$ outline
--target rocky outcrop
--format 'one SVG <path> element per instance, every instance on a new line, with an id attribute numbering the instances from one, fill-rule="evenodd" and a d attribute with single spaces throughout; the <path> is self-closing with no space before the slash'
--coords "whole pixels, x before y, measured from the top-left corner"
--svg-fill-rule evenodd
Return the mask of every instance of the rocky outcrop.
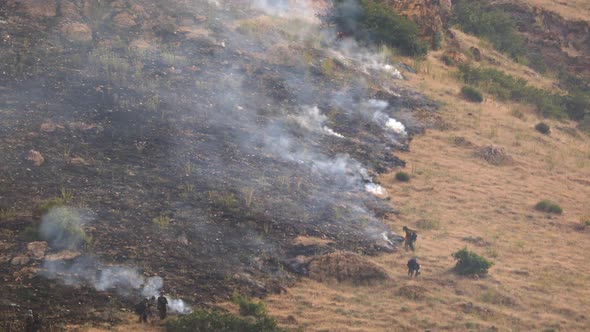
<path id="1" fill-rule="evenodd" d="M 562 65 L 571 73 L 590 78 L 590 23 L 586 21 L 574 21 L 566 19 L 556 13 L 537 7 L 521 3 L 509 2 L 503 2 L 496 5 L 507 13 L 514 17 L 518 25 L 519 30 L 524 34 L 527 47 L 541 54 L 548 65 Z"/>

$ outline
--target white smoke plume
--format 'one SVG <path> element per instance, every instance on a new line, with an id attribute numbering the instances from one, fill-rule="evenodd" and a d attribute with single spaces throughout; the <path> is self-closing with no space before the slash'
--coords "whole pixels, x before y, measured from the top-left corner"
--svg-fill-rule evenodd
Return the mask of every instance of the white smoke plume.
<path id="1" fill-rule="evenodd" d="M 377 184 L 373 183 L 367 183 L 365 186 L 366 191 L 376 196 L 383 196 L 387 194 L 387 191 L 381 186 Z"/>
<path id="2" fill-rule="evenodd" d="M 121 265 L 106 265 L 90 257 L 81 257 L 72 262 L 66 262 L 62 260 L 45 260 L 41 274 L 49 278 L 62 280 L 66 285 L 75 286 L 89 285 L 99 291 L 113 291 L 124 296 L 129 296 L 140 294 L 145 297 L 157 296 L 163 288 L 163 279 L 158 276 L 146 278 L 133 268 Z M 86 211 L 69 207 L 55 207 L 43 216 L 40 231 L 42 238 L 47 239 L 53 248 L 65 248 L 74 249 L 82 244 L 87 239 L 82 227 L 92 221 L 91 214 Z M 172 310 L 179 313 L 183 313 L 191 309 L 186 306 L 182 300 L 174 300 Z"/>
<path id="3" fill-rule="evenodd" d="M 307 20 L 311 22 L 318 22 L 317 13 L 322 10 L 316 2 L 314 6 L 314 1 L 302 0 L 252 0 L 250 4 L 251 7 L 262 11 L 271 16 L 293 19 L 294 18 Z"/>
<path id="4" fill-rule="evenodd" d="M 388 62 L 386 54 L 374 52 L 374 51 L 359 46 L 354 39 L 349 38 L 338 43 L 338 49 L 331 49 L 331 53 L 333 57 L 343 63 L 345 66 L 359 68 L 366 74 L 370 75 L 377 74 L 385 74 L 385 78 L 399 79 L 403 79 L 403 76 L 397 68 Z"/>
<path id="5" fill-rule="evenodd" d="M 327 135 L 334 136 L 340 138 L 344 138 L 344 136 L 336 132 L 332 129 L 328 127 L 324 124 L 328 117 L 322 114 L 317 106 L 311 107 L 302 107 L 302 113 L 298 115 L 292 117 L 300 126 L 310 131 L 319 132 Z"/>
<path id="6" fill-rule="evenodd" d="M 372 116 L 373 120 L 386 129 L 392 131 L 396 134 L 405 137 L 407 136 L 407 133 L 405 125 L 399 121 L 391 117 L 383 112 L 389 107 L 389 103 L 382 100 L 371 99 L 366 102 L 364 106 L 369 112 L 373 112 Z"/>
<path id="7" fill-rule="evenodd" d="M 145 277 L 135 269 L 127 266 L 117 265 L 105 265 L 93 258 L 87 257 L 81 257 L 72 262 L 66 262 L 61 260 L 49 261 L 46 260 L 43 264 L 41 274 L 46 277 L 52 279 L 59 279 L 69 286 L 79 287 L 84 285 L 91 286 L 99 291 L 113 291 L 120 295 L 127 297 L 136 296 L 140 295 L 144 297 L 158 296 L 162 290 L 164 285 L 162 277 L 157 276 L 149 277 Z M 192 310 L 181 299 L 170 299 L 169 303 L 170 311 L 178 313 L 187 313 Z"/>
<path id="8" fill-rule="evenodd" d="M 391 118 L 389 118 L 386 123 L 386 127 L 390 129 L 396 133 L 401 135 L 406 136 L 407 134 L 405 126 L 400 122 L 395 119 Z"/>

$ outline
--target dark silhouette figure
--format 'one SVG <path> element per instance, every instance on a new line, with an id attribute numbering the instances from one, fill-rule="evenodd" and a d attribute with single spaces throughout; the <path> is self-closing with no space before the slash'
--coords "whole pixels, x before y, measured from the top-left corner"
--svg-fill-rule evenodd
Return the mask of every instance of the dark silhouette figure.
<path id="1" fill-rule="evenodd" d="M 29 310 L 25 318 L 25 327 L 24 331 L 27 332 L 37 332 L 41 330 L 42 321 L 39 317 L 33 314 L 32 310 Z"/>
<path id="2" fill-rule="evenodd" d="M 420 271 L 420 264 L 418 263 L 416 258 L 415 257 L 408 260 L 407 264 L 408 270 L 408 276 L 412 277 L 416 277 L 420 274 L 419 269 Z"/>
<path id="3" fill-rule="evenodd" d="M 414 230 L 410 229 L 406 226 L 403 226 L 403 231 L 405 232 L 405 236 L 404 247 L 406 250 L 410 249 L 415 252 L 415 247 L 414 245 L 417 239 L 417 232 Z"/>
<path id="4" fill-rule="evenodd" d="M 139 303 L 135 306 L 135 310 L 139 317 L 139 322 L 141 323 L 142 322 L 147 323 L 148 311 L 149 311 L 148 304 L 149 306 L 148 299 L 146 298 Z"/>
<path id="5" fill-rule="evenodd" d="M 165 319 L 167 315 L 167 306 L 168 302 L 166 298 L 162 293 L 158 298 L 157 301 L 157 307 L 160 319 Z"/>

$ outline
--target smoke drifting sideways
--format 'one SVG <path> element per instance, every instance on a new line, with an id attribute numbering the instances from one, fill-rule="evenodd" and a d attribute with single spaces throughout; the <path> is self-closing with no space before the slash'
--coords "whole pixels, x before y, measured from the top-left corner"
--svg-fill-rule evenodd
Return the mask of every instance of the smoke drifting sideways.
<path id="1" fill-rule="evenodd" d="M 147 297 L 158 296 L 164 287 L 163 280 L 160 276 L 145 277 L 139 273 L 137 269 L 126 266 L 116 265 L 105 265 L 99 261 L 91 257 L 86 256 L 77 258 L 73 261 L 56 260 L 54 261 L 45 261 L 42 266 L 42 270 L 41 275 L 50 279 L 58 279 L 67 285 L 73 287 L 90 286 L 99 291 L 113 291 L 122 296 L 128 298 Z M 169 298 L 168 305 L 169 309 L 173 312 L 183 314 L 190 313 L 192 310 L 183 300 L 179 299 Z"/>
<path id="2" fill-rule="evenodd" d="M 118 185 L 117 196 L 104 201 L 104 210 L 115 211 L 109 222 L 117 223 L 116 215 L 123 213 L 137 225 L 148 222 L 163 211 L 173 216 L 190 238 L 182 249 L 212 266 L 210 270 L 239 269 L 241 264 L 254 265 L 257 244 L 238 237 L 247 221 L 255 235 L 264 233 L 263 222 L 271 225 L 265 241 L 274 256 L 285 255 L 283 250 L 274 250 L 290 239 L 282 234 L 273 235 L 273 229 L 289 230 L 289 236 L 300 234 L 320 234 L 347 242 L 384 239 L 390 228 L 379 219 L 374 208 L 387 193 L 372 177 L 371 158 L 383 163 L 394 161 L 391 144 L 408 136 L 402 123 L 387 115 L 391 112 L 388 102 L 372 100 L 373 79 L 379 79 L 384 91 L 395 88 L 392 82 L 401 77 L 385 56 L 359 46 L 352 40 L 337 41 L 336 32 L 313 23 L 302 26 L 298 41 L 270 29 L 255 37 L 243 35 L 235 27 L 240 18 L 257 18 L 247 7 L 233 12 L 221 1 L 192 1 L 194 17 L 208 16 L 208 23 L 200 25 L 205 36 L 182 39 L 180 33 L 158 39 L 150 40 L 152 49 L 141 54 L 102 50 L 89 59 L 91 72 L 81 71 L 92 78 L 89 94 L 108 105 L 87 116 L 93 121 L 103 121 L 105 131 L 87 140 L 91 149 L 98 145 L 107 152 L 95 156 L 104 166 L 137 171 L 137 186 L 131 187 L 109 176 L 107 181 L 100 177 L 110 172 L 97 172 L 94 183 L 106 192 L 114 191 L 109 184 Z M 154 294 L 159 279 L 145 278 L 134 267 L 105 264 L 106 258 L 85 257 L 72 262 L 46 262 L 47 277 L 62 279 L 72 285 L 88 284 L 99 290 L 111 289 L 126 296 Z M 251 6 L 272 16 L 316 21 L 316 10 L 304 2 L 259 0 Z M 84 242 L 83 232 L 65 241 L 54 217 L 46 217 L 43 228 L 54 249 L 80 246 Z M 333 79 L 319 73 L 316 56 L 338 60 L 353 73 L 351 82 Z M 276 45 L 290 45 L 294 42 L 299 53 L 288 54 L 290 62 L 303 64 L 291 66 L 273 63 L 266 56 Z M 127 73 L 124 66 L 113 76 L 112 63 L 143 63 L 143 68 L 131 66 Z M 153 235 L 153 228 L 142 226 L 128 232 Z M 123 204 L 126 195 L 136 202 L 145 202 L 141 208 Z M 326 115 L 331 105 L 340 106 L 336 119 Z M 157 258 L 145 258 L 144 264 L 156 267 L 163 262 Z M 340 104 L 334 93 L 334 88 L 343 93 L 343 100 L 354 100 Z M 112 30 L 96 30 L 95 35 L 107 39 Z M 93 100 L 72 92 L 68 100 Z M 174 225 L 173 231 L 162 230 L 157 235 L 173 237 Z M 135 30 L 132 35 L 121 41 L 134 41 L 138 36 Z M 103 18 L 95 18 L 97 27 L 104 27 Z M 134 145 L 134 141 L 147 142 L 146 147 Z M 198 220 L 191 211 L 202 211 Z M 304 64 L 309 53 L 313 63 Z M 107 91 L 121 91 L 111 97 Z M 367 129 L 364 122 L 376 124 Z M 182 190 L 175 187 L 181 180 Z M 131 241 L 145 238 L 137 235 Z M 166 45 L 166 37 L 174 41 Z M 90 110 L 96 105 L 84 105 Z"/>
<path id="3" fill-rule="evenodd" d="M 99 291 L 113 291 L 124 297 L 145 297 L 158 296 L 163 289 L 164 285 L 164 280 L 160 276 L 146 277 L 140 274 L 136 268 L 120 265 L 105 265 L 96 258 L 89 256 L 79 256 L 72 261 L 62 259 L 44 260 L 40 274 L 50 279 L 59 279 L 67 285 L 76 287 L 85 286 L 90 286 Z M 64 206 L 52 208 L 42 219 L 40 227 L 40 234 L 42 238 L 48 240 L 52 248 L 62 248 L 75 249 L 80 246 L 85 240 L 84 226 L 92 222 L 91 214 L 87 211 Z M 173 298 L 168 301 L 168 305 L 171 311 L 182 314 L 191 312 L 190 308 L 182 300 Z"/>

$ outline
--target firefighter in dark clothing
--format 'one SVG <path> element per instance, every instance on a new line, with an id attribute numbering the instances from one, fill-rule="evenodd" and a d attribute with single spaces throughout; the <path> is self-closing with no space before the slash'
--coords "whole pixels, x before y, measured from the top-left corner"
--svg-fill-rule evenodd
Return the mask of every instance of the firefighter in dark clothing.
<path id="1" fill-rule="evenodd" d="M 153 320 L 155 316 L 155 312 L 157 307 L 157 301 L 155 296 L 152 296 L 149 300 L 148 304 L 148 308 L 147 315 L 149 320 Z"/>
<path id="2" fill-rule="evenodd" d="M 135 306 L 135 310 L 136 312 L 139 316 L 139 320 L 140 324 L 142 322 L 147 323 L 147 319 L 149 310 L 148 305 L 149 305 L 147 297 L 139 303 Z"/>
<path id="3" fill-rule="evenodd" d="M 157 307 L 160 319 L 165 319 L 167 315 L 167 306 L 168 302 L 165 296 L 161 293 L 157 300 Z"/>
<path id="4" fill-rule="evenodd" d="M 411 277 L 416 277 L 420 274 L 419 269 L 420 271 L 420 264 L 418 263 L 416 257 L 412 258 L 407 262 L 408 271 L 408 275 Z"/>
<path id="5" fill-rule="evenodd" d="M 25 332 L 36 332 L 40 331 L 41 327 L 41 320 L 38 316 L 34 316 L 32 310 L 29 310 L 25 318 Z"/>
<path id="6" fill-rule="evenodd" d="M 416 231 L 411 229 L 406 226 L 403 226 L 403 230 L 405 233 L 404 243 L 404 247 L 406 250 L 410 249 L 415 252 L 415 247 L 414 245 L 417 239 L 417 233 Z"/>

